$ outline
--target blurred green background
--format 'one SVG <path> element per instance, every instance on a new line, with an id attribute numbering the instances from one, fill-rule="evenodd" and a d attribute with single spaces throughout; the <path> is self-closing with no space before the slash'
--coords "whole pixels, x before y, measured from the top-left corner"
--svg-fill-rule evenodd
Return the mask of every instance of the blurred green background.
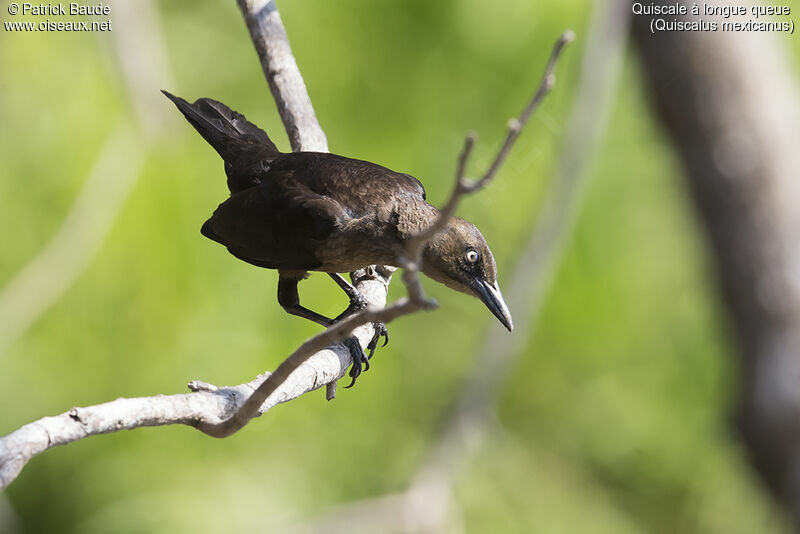
<path id="1" fill-rule="evenodd" d="M 537 325 L 518 324 L 514 335 L 530 338 L 497 405 L 500 427 L 455 481 L 455 498 L 468 532 L 573 533 L 787 533 L 752 471 L 730 422 L 738 371 L 703 237 L 685 190 L 678 160 L 650 112 L 635 56 L 628 52 L 605 136 L 591 165 L 583 210 Z M 270 531 L 265 525 L 309 517 L 338 504 L 403 490 L 427 453 L 447 407 L 457 397 L 493 319 L 479 302 L 425 281 L 442 308 L 432 314 L 407 317 L 390 325 L 391 344 L 377 353 L 372 371 L 328 404 L 321 390 L 279 407 L 229 439 L 214 440 L 186 427 L 147 429 L 96 437 L 52 450 L 34 459 L 6 492 L 4 528 L 33 533 Z M 495 252 L 502 283 L 509 278 L 553 172 L 577 83 L 592 3 L 586 1 L 370 0 L 285 0 L 278 6 L 332 152 L 378 162 L 421 178 L 434 204 L 446 197 L 464 132 L 471 128 L 481 134 L 472 169 L 483 170 L 500 141 L 507 118 L 518 112 L 538 81 L 553 40 L 567 27 L 579 35 L 558 67 L 559 84 L 529 125 L 505 168 L 488 190 L 463 202 L 460 213 L 479 226 Z M 43 416 L 120 397 L 182 392 L 189 379 L 235 385 L 271 368 L 318 327 L 283 313 L 275 299 L 277 274 L 241 263 L 198 233 L 200 225 L 227 193 L 220 159 L 160 95 L 150 102 L 154 114 L 167 118 L 106 240 L 74 283 L 0 358 L 0 435 Z M 0 292 L 58 230 L 110 135 L 120 123 L 134 121 L 112 34 L 0 33 Z M 169 0 L 156 5 L 173 81 L 164 80 L 144 91 L 168 89 L 189 99 L 207 95 L 225 102 L 265 129 L 283 150 L 289 146 L 236 3 Z M 301 286 L 305 304 L 332 315 L 345 304 L 337 287 L 318 274 Z M 781 35 L 777 39 L 800 67 L 798 39 Z M 403 286 L 395 280 L 390 296 L 401 296 Z"/>

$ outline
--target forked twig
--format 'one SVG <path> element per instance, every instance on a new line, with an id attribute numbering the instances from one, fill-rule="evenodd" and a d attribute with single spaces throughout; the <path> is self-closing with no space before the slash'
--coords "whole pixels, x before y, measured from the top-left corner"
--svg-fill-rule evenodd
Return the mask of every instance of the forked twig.
<path id="1" fill-rule="evenodd" d="M 558 41 L 551 54 L 542 83 L 531 102 L 519 118 L 512 121 L 505 141 L 489 170 L 478 182 L 465 182 L 464 175 L 474 137 L 468 136 L 458 162 L 455 187 L 438 220 L 432 227 L 409 241 L 407 248 L 408 257 L 416 260 L 404 262 L 403 280 L 408 290 L 408 296 L 380 309 L 392 272 L 391 268 L 369 268 L 357 274 L 356 287 L 372 302 L 368 308 L 343 320 L 305 342 L 269 376 L 261 376 L 249 383 L 231 387 L 218 387 L 197 381 L 190 383 L 191 394 L 116 400 L 102 405 L 73 409 L 59 416 L 44 418 L 0 439 L 0 487 L 5 487 L 13 480 L 31 457 L 52 447 L 95 435 L 146 426 L 186 424 L 212 436 L 223 437 L 238 431 L 252 419 L 280 402 L 284 402 L 329 383 L 333 383 L 344 375 L 350 363 L 349 352 L 336 342 L 355 334 L 362 340 L 369 339 L 373 322 L 389 322 L 398 317 L 437 305 L 425 296 L 419 280 L 419 257 L 422 246 L 442 228 L 453 214 L 461 198 L 485 187 L 498 171 L 521 129 L 553 84 L 553 70 L 562 48 L 572 39 L 572 32 L 566 32 Z M 281 23 L 273 2 L 239 1 L 251 32 L 256 28 L 275 27 Z M 271 27 L 252 24 L 250 17 L 271 16 Z M 291 53 L 287 40 L 271 52 Z M 261 57 L 269 78 L 268 62 Z M 277 34 L 279 39 L 286 40 L 284 31 Z M 293 59 L 285 68 L 296 67 Z M 274 42 L 273 38 L 264 38 L 263 43 Z M 265 48 L 257 44 L 260 55 Z"/>
<path id="2" fill-rule="evenodd" d="M 292 372 L 321 348 L 344 339 L 357 327 L 376 322 L 388 323 L 397 318 L 424 309 L 433 309 L 438 305 L 426 297 L 419 279 L 422 249 L 427 242 L 446 226 L 464 196 L 481 190 L 493 179 L 530 116 L 553 86 L 555 82 L 554 68 L 564 46 L 574 39 L 574 32 L 567 30 L 556 42 L 551 53 L 542 81 L 534 96 L 519 118 L 509 121 L 509 130 L 504 143 L 484 176 L 476 182 L 468 182 L 465 178 L 465 170 L 475 139 L 474 134 L 468 134 L 458 160 L 454 189 L 435 223 L 428 228 L 408 240 L 406 247 L 407 258 L 414 258 L 413 262 L 405 260 L 401 266 L 404 270 L 402 279 L 407 288 L 408 298 L 399 300 L 382 309 L 367 308 L 331 326 L 324 332 L 308 340 L 283 362 L 269 378 L 261 384 L 234 416 L 224 422 L 198 425 L 199 430 L 216 437 L 224 437 L 238 431 L 253 417 L 259 415 L 259 407 L 289 376 Z"/>

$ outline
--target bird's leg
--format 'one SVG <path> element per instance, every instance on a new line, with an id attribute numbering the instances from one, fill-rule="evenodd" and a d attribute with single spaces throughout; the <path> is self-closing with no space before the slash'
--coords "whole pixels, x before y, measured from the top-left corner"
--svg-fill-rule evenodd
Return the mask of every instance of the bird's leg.
<path id="1" fill-rule="evenodd" d="M 367 307 L 368 303 L 367 299 L 350 283 L 338 273 L 328 273 L 330 277 L 334 280 L 350 299 L 350 303 L 346 309 L 338 316 L 334 320 L 335 323 Z M 353 358 L 353 365 L 350 371 L 351 382 L 346 388 L 351 388 L 362 371 L 362 362 L 364 372 L 369 370 L 369 358 L 371 358 L 377 345 L 377 342 L 380 337 L 379 330 L 376 325 L 375 330 L 376 334 L 367 346 L 369 353 L 368 357 L 361 347 L 356 338 L 349 338 L 346 342 L 355 341 L 361 358 L 360 361 L 356 359 L 353 347 L 349 347 Z"/>
<path id="2" fill-rule="evenodd" d="M 340 314 L 334 321 L 335 322 L 367 307 L 368 303 L 365 297 L 349 282 L 344 277 L 337 273 L 328 273 L 329 275 L 346 294 L 350 299 L 350 304 L 347 309 Z M 368 355 L 369 359 L 373 356 L 381 337 L 385 338 L 382 346 L 386 346 L 389 340 L 388 331 L 384 323 L 373 323 L 375 333 L 367 346 Z"/>
<path id="3" fill-rule="evenodd" d="M 278 299 L 279 303 L 287 313 L 308 319 L 327 328 L 343 317 L 341 315 L 334 320 L 313 311 L 300 305 L 298 287 L 299 279 L 292 277 L 286 277 L 280 276 L 278 284 Z M 359 341 L 354 335 L 341 341 L 349 350 L 353 362 L 349 374 L 351 381 L 347 388 L 352 387 L 360 374 L 369 369 L 369 360 Z M 353 286 L 352 290 L 358 293 Z"/>
<path id="4" fill-rule="evenodd" d="M 301 317 L 310 320 L 327 328 L 333 324 L 334 320 L 313 311 L 300 305 L 298 289 L 299 280 L 294 278 L 279 277 L 278 288 L 278 302 L 287 313 Z"/>
<path id="5" fill-rule="evenodd" d="M 366 299 L 354 286 L 338 273 L 328 273 L 329 275 L 345 293 L 350 300 L 350 306 L 338 318 L 342 318 L 350 314 L 365 308 L 368 304 Z"/>

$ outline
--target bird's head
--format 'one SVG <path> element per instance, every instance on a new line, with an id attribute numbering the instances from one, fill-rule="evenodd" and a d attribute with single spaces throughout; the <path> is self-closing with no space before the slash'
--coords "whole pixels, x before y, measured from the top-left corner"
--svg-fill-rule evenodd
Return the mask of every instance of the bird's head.
<path id="1" fill-rule="evenodd" d="M 474 225 L 460 218 L 453 218 L 445 229 L 441 231 L 428 242 L 424 250 L 422 270 L 424 274 L 454 290 L 478 297 L 510 332 L 513 328 L 512 318 L 498 286 L 495 260 L 483 236 Z"/>

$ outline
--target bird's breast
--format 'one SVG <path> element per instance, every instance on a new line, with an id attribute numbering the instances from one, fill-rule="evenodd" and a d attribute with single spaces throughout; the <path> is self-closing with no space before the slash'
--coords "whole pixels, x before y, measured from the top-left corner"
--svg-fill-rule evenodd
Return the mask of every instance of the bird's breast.
<path id="1" fill-rule="evenodd" d="M 321 265 L 315 270 L 326 272 L 351 272 L 372 264 L 392 265 L 396 264 L 397 257 L 402 245 L 398 238 L 394 229 L 391 225 L 373 218 L 362 218 L 350 221 L 319 244 L 316 250 L 316 255 Z"/>

